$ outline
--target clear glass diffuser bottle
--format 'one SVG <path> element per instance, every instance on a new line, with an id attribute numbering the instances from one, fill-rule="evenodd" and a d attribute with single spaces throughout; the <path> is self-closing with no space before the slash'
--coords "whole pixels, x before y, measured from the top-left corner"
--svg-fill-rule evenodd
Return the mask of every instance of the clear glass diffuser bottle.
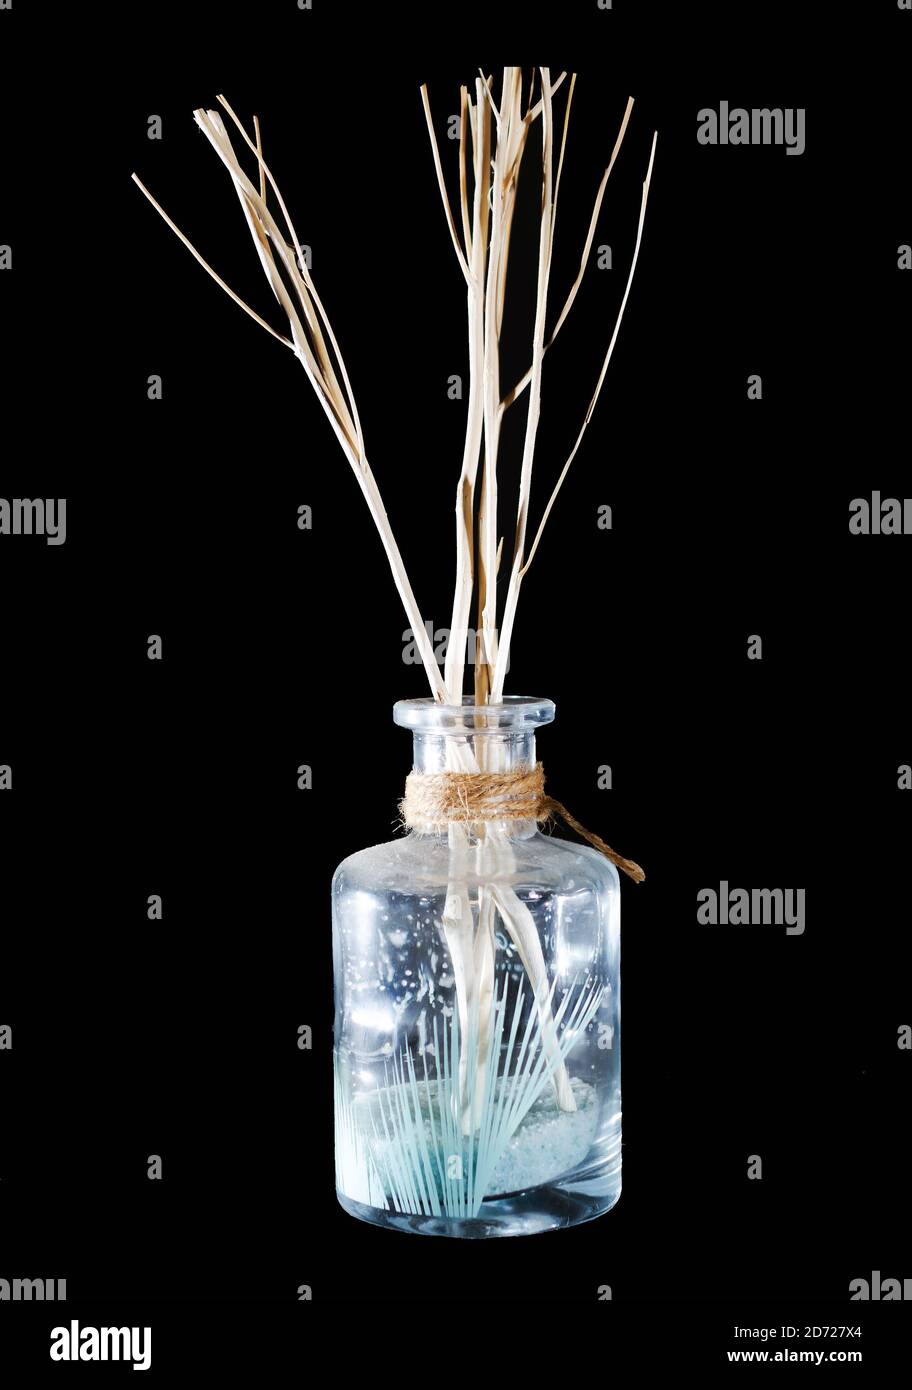
<path id="1" fill-rule="evenodd" d="M 418 830 L 348 857 L 333 880 L 335 1003 L 334 1087 L 337 1192 L 342 1207 L 362 1220 L 418 1233 L 470 1237 L 522 1235 L 569 1226 L 606 1212 L 620 1196 L 621 1164 L 619 883 L 616 867 L 594 849 L 540 833 L 535 820 L 502 818 Z M 555 716 L 553 702 L 515 697 L 495 706 L 446 706 L 424 699 L 397 703 L 394 720 L 414 731 L 414 769 L 421 773 L 467 770 L 514 772 L 535 767 L 535 730 Z"/>

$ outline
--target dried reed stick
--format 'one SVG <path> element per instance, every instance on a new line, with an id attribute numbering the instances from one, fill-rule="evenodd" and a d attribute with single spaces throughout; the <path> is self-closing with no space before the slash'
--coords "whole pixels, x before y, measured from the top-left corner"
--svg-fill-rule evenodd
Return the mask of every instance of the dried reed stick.
<path id="1" fill-rule="evenodd" d="M 263 157 L 257 122 L 255 142 L 250 140 L 224 98 L 219 98 L 257 158 L 260 189 L 255 188 L 239 165 L 225 126 L 218 112 L 197 110 L 194 117 L 227 169 L 239 199 L 265 275 L 290 324 L 291 339 L 279 334 L 222 280 L 133 173 L 133 179 L 158 212 L 217 283 L 254 320 L 296 354 L 304 368 L 361 489 L 378 532 L 420 654 L 435 700 L 446 701 L 447 692 L 375 479 L 367 459 L 354 396 L 339 347 L 312 280 L 285 204 Z M 274 192 L 294 245 L 290 247 L 266 205 L 266 183 Z M 327 343 L 328 339 L 342 378 L 340 384 Z M 286 289 L 286 281 L 292 286 L 297 304 Z M 284 281 L 275 260 L 277 256 L 285 273 Z"/>
<path id="2" fill-rule="evenodd" d="M 525 536 L 520 537 L 504 611 L 499 659 L 492 684 L 492 698 L 495 702 L 502 698 L 507 661 L 521 583 L 533 559 L 560 489 L 579 448 L 598 401 L 618 336 L 632 285 L 640 249 L 654 161 L 657 137 L 657 132 L 653 138 L 647 171 L 643 185 L 636 239 L 625 289 L 611 337 L 594 392 L 575 443 L 561 471 L 547 503 L 532 545 L 526 557 L 524 547 Z"/>
<path id="3" fill-rule="evenodd" d="M 563 72 L 553 84 L 547 69 L 539 70 L 541 95 L 522 112 L 522 69 L 508 67 L 503 70 L 499 105 L 495 100 L 491 80 L 481 73 L 475 84 L 475 104 L 464 87 L 460 90 L 459 220 L 453 215 L 426 87 L 420 89 L 437 179 L 449 232 L 468 289 L 469 383 L 465 446 L 456 499 L 456 580 L 444 679 L 448 699 L 454 704 L 462 698 L 469 617 L 473 589 L 477 599 L 480 640 L 475 663 L 475 704 L 501 701 L 520 586 L 570 462 L 575 455 L 597 399 L 626 304 L 642 231 L 642 220 L 627 289 L 597 390 L 576 446 L 553 491 L 530 552 L 526 553 L 532 470 L 540 412 L 543 360 L 568 318 L 588 265 L 607 185 L 625 137 L 634 102 L 628 99 L 614 147 L 596 194 L 576 275 L 549 336 L 545 330 L 557 203 L 564 165 L 576 75 L 571 75 L 555 176 L 554 163 L 553 98 L 567 76 Z M 520 171 L 531 125 L 542 117 L 542 189 L 537 297 L 531 366 L 508 393 L 500 395 L 500 342 L 504 313 L 510 241 Z M 502 619 L 498 619 L 498 573 L 503 542 L 499 535 L 497 466 L 503 414 L 530 387 L 511 568 Z M 467 170 L 467 130 L 471 137 L 475 198 L 470 218 Z M 484 446 L 482 484 L 475 517 L 479 448 Z"/>
<path id="4" fill-rule="evenodd" d="M 654 136 L 643 192 L 636 243 L 623 299 L 596 388 L 575 444 L 550 495 L 530 549 L 526 548 L 534 454 L 541 407 L 543 360 L 566 321 L 585 273 L 607 184 L 624 139 L 633 104 L 629 98 L 612 154 L 597 191 L 578 271 L 549 337 L 545 331 L 557 201 L 564 164 L 575 74 L 571 76 L 555 178 L 554 165 L 553 98 L 566 79 L 563 72 L 552 85 L 549 69 L 539 69 L 541 96 L 522 113 L 522 70 L 511 66 L 503 70 L 499 106 L 490 79 L 480 72 L 473 102 L 465 86 L 460 91 L 459 187 L 462 242 L 449 199 L 426 87 L 421 89 L 437 178 L 450 235 L 467 288 L 469 385 L 466 433 L 456 499 L 456 576 L 449 644 L 442 678 L 366 453 L 357 406 L 342 354 L 312 279 L 283 197 L 264 158 L 258 118 L 252 140 L 223 95 L 217 98 L 257 160 L 258 190 L 241 168 L 222 119 L 217 112 L 197 110 L 194 117 L 230 174 L 265 275 L 290 324 L 290 338 L 276 331 L 213 270 L 134 173 L 133 178 L 157 211 L 216 282 L 248 315 L 300 359 L 367 501 L 422 657 L 434 699 L 456 703 L 462 696 L 472 592 L 477 593 L 481 642 L 475 663 L 477 704 L 501 701 L 519 592 L 566 474 L 578 451 L 598 400 L 626 307 L 639 254 L 655 152 Z M 500 394 L 500 345 L 517 183 L 531 125 L 542 117 L 542 186 L 538 279 L 531 365 L 509 393 Z M 512 559 L 503 615 L 498 621 L 498 571 L 503 541 L 498 535 L 497 463 L 503 414 L 527 388 L 529 393 Z M 289 243 L 267 207 L 267 187 L 274 194 L 291 239 Z M 469 211 L 468 136 L 472 145 L 473 197 Z M 476 481 L 483 450 L 483 477 L 476 517 Z"/>
<path id="5" fill-rule="evenodd" d="M 593 413 L 620 327 L 638 257 L 655 147 L 655 139 L 645 182 L 635 250 L 625 293 L 597 386 L 577 441 L 551 495 L 527 556 L 526 549 L 532 470 L 540 414 L 543 361 L 570 313 L 587 267 L 605 191 L 625 135 L 634 102 L 629 98 L 609 163 L 598 188 L 577 274 L 547 342 L 545 328 L 557 203 L 564 164 L 575 75 L 570 80 L 555 178 L 552 100 L 565 75 L 552 85 L 548 69 L 541 69 L 541 98 L 522 115 L 522 75 L 516 67 L 503 72 L 500 103 L 496 105 L 489 79 L 476 80 L 476 107 L 461 90 L 459 169 L 460 209 L 465 250 L 460 246 L 433 127 L 427 89 L 422 87 L 422 97 L 447 224 L 468 287 L 469 383 L 466 441 L 456 500 L 457 544 L 456 580 L 445 681 L 451 703 L 462 698 L 467 626 L 473 581 L 476 587 L 481 641 L 475 664 L 475 704 L 501 701 L 521 582 L 535 553 L 557 495 Z M 464 930 L 466 901 L 453 865 L 465 862 L 466 831 L 456 825 L 450 829 L 451 875 L 443 922 L 454 967 L 461 1020 L 476 1008 L 480 1022 L 475 1095 L 482 1098 L 486 1037 L 481 981 L 493 973 L 493 907 L 497 909 L 529 975 L 540 1016 L 543 1044 L 554 1054 L 546 968 L 532 915 L 511 888 L 480 889 L 474 946 Z M 542 184 L 538 277 L 531 367 L 505 397 L 500 396 L 500 352 L 510 240 L 519 172 L 531 124 L 542 116 Z M 529 390 L 512 566 L 502 621 L 498 629 L 497 577 L 502 545 L 497 533 L 497 463 L 503 414 L 528 386 Z M 488 864 L 489 878 L 508 877 L 513 858 L 507 835 L 488 825 L 478 839 L 495 857 L 499 874 Z M 485 171 L 491 161 L 490 245 L 478 246 L 479 155 Z M 470 116 L 476 193 L 475 217 L 469 229 L 465 134 Z M 486 739 L 476 741 L 477 759 L 461 745 L 453 745 L 450 765 L 474 771 L 490 750 Z M 568 1075 L 558 1052 L 553 1080 L 561 1109 L 575 1109 Z M 473 547 L 472 523 L 480 437 L 483 432 L 484 470 L 477 522 L 477 546 Z M 466 1110 L 472 1086 L 463 1067 L 460 1082 L 463 1133 L 473 1123 Z M 480 112 L 489 107 L 496 133 L 481 127 Z"/>
<path id="6" fill-rule="evenodd" d="M 468 413 L 462 466 L 456 493 L 456 578 L 449 639 L 445 663 L 445 683 L 450 703 L 459 703 L 462 696 L 468 628 L 474 582 L 474 501 L 483 425 L 484 283 L 487 254 L 491 130 L 489 106 L 482 99 L 480 79 L 476 84 L 476 105 L 472 107 L 466 87 L 461 88 L 460 163 L 460 208 L 466 252 L 460 246 L 445 186 L 426 85 L 420 88 L 443 202 L 457 255 L 466 279 L 469 355 Z M 474 198 L 470 228 L 466 166 L 466 130 L 470 118 L 472 123 Z"/>

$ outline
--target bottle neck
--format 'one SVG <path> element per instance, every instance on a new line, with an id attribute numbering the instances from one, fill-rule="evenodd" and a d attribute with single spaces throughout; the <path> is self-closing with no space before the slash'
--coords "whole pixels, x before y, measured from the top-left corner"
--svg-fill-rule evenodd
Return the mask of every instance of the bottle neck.
<path id="1" fill-rule="evenodd" d="M 413 772 L 426 775 L 446 773 L 483 774 L 509 774 L 532 773 L 536 766 L 536 729 L 553 721 L 555 704 L 546 698 L 507 696 L 502 702 L 480 705 L 467 698 L 452 706 L 426 699 L 398 701 L 393 710 L 396 724 L 412 729 L 414 744 Z M 436 790 L 427 786 L 422 799 L 419 778 L 414 795 L 413 810 L 407 809 L 407 825 L 450 829 L 461 821 L 473 842 L 491 842 L 495 849 L 506 839 L 525 838 L 536 831 L 540 797 L 539 781 L 527 777 L 522 785 L 512 786 L 450 783 Z M 498 815 L 507 802 L 514 814 Z M 449 817 L 456 807 L 461 813 L 454 823 Z"/>
<path id="2" fill-rule="evenodd" d="M 458 773 L 480 774 L 480 781 L 488 773 L 527 773 L 535 768 L 535 734 L 528 730 L 494 734 L 443 734 L 421 729 L 414 734 L 414 771 L 425 774 Z M 425 833 L 433 826 L 435 833 L 442 834 L 448 824 L 460 824 L 470 845 L 503 845 L 508 840 L 525 840 L 539 829 L 534 813 L 538 803 L 525 784 L 512 797 L 502 784 L 478 792 L 477 815 L 466 821 L 463 814 L 469 807 L 469 790 L 456 788 L 456 804 L 461 814 L 451 823 L 446 818 L 446 792 L 442 790 L 438 819 L 426 801 L 413 808 L 427 816 L 428 824 L 424 824 L 420 814 L 408 822 Z M 510 802 L 512 815 L 499 815 L 497 808 Z M 409 798 L 406 798 L 406 817 L 410 814 Z M 517 817 L 520 802 L 524 809 Z"/>
<path id="3" fill-rule="evenodd" d="M 467 736 L 427 731 L 415 731 L 413 739 L 413 765 L 415 771 L 423 773 L 438 773 L 448 771 L 515 772 L 528 770 L 534 767 L 536 760 L 535 732 L 528 731 L 497 734 L 488 733 Z"/>

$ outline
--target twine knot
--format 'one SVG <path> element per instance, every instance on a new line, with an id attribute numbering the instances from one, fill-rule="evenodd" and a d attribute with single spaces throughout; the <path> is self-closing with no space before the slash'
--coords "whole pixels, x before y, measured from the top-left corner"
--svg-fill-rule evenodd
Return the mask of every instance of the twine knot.
<path id="1" fill-rule="evenodd" d="M 400 804 L 400 814 L 405 827 L 428 833 L 443 833 L 451 823 L 469 824 L 496 821 L 534 820 L 539 823 L 557 817 L 635 882 L 642 882 L 646 876 L 638 864 L 619 855 L 598 836 L 581 825 L 562 803 L 544 793 L 544 767 L 538 762 L 533 768 L 509 772 L 470 772 L 448 771 L 436 773 L 411 772 L 406 780 L 405 795 Z"/>

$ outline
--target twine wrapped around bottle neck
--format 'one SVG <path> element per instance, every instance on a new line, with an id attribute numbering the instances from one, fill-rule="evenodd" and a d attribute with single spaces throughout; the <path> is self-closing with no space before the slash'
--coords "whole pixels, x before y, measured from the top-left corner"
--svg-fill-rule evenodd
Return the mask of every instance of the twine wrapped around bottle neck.
<path id="1" fill-rule="evenodd" d="M 467 772 L 449 771 L 434 773 L 411 772 L 407 778 L 404 797 L 400 803 L 400 815 L 406 827 L 427 833 L 443 833 L 451 823 L 469 824 L 496 821 L 544 821 L 557 816 L 635 882 L 642 882 L 646 875 L 638 864 L 619 855 L 598 836 L 584 828 L 562 803 L 544 793 L 544 766 L 539 762 L 533 767 L 511 772 Z"/>

